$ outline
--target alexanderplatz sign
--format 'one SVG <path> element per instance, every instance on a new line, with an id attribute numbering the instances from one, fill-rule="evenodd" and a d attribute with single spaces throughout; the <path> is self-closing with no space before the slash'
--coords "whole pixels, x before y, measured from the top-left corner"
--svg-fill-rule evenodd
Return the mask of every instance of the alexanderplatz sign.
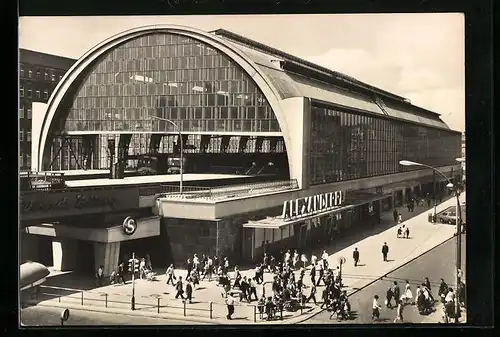
<path id="1" fill-rule="evenodd" d="M 289 221 L 323 212 L 340 208 L 343 204 L 345 200 L 345 192 L 339 191 L 334 192 L 330 192 L 293 200 L 285 201 L 283 205 L 282 217 L 285 221 Z"/>

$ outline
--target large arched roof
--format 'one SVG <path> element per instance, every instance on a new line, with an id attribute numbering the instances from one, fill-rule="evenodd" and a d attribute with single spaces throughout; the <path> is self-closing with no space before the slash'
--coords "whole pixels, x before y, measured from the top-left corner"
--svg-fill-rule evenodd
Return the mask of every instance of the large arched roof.
<path id="1" fill-rule="evenodd" d="M 47 105 L 47 109 L 42 121 L 41 130 L 38 136 L 38 169 L 42 170 L 42 157 L 43 159 L 47 139 L 57 119 L 56 115 L 63 101 L 78 80 L 94 62 L 111 50 L 125 42 L 148 34 L 157 33 L 171 33 L 193 38 L 210 45 L 218 49 L 229 57 L 249 74 L 263 93 L 274 112 L 281 129 L 287 149 L 290 149 L 291 145 L 290 135 L 287 125 L 283 109 L 280 103 L 280 95 L 269 79 L 255 63 L 244 53 L 234 45 L 215 35 L 191 27 L 176 25 L 160 24 L 162 25 L 152 25 L 139 27 L 125 31 L 110 37 L 92 48 L 87 52 L 72 66 L 61 80 L 55 89 L 50 98 Z"/>

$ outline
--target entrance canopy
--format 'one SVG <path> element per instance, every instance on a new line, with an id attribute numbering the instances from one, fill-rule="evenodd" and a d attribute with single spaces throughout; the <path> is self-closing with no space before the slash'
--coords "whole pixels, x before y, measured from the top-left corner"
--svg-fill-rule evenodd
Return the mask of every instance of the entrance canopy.
<path id="1" fill-rule="evenodd" d="M 345 199 L 350 201 L 349 205 L 336 208 L 330 210 L 301 217 L 291 220 L 286 220 L 281 216 L 267 217 L 263 219 L 255 221 L 249 221 L 242 226 L 245 228 L 277 229 L 282 227 L 312 219 L 318 217 L 334 214 L 340 212 L 349 210 L 361 205 L 383 199 L 392 195 L 390 194 L 380 194 L 358 193 L 352 193 Z"/>

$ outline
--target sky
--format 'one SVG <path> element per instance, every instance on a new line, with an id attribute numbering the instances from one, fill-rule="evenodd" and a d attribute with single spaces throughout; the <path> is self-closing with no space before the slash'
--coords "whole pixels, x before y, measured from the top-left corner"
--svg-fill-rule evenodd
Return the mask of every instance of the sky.
<path id="1" fill-rule="evenodd" d="M 188 26 L 208 31 L 223 28 L 323 66 L 353 76 L 359 80 L 409 99 L 413 104 L 441 114 L 441 118 L 454 130 L 465 131 L 465 68 L 464 15 L 459 13 L 412 14 L 336 14 L 286 15 L 162 16 L 36 17 L 19 17 L 19 47 L 23 48 L 77 59 L 98 43 L 122 31 L 145 25 L 160 24 L 174 24 Z"/>

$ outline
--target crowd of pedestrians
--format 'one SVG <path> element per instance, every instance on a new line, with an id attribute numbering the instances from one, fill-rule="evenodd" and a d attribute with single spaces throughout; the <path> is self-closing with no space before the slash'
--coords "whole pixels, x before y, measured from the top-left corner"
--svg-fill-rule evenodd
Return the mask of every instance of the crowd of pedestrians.
<path id="1" fill-rule="evenodd" d="M 397 281 L 394 281 L 392 286 L 387 289 L 384 303 L 386 308 L 390 310 L 396 309 L 396 315 L 393 323 L 404 322 L 403 312 L 405 307 L 409 305 L 416 305 L 418 311 L 420 315 L 427 315 L 435 311 L 434 305 L 437 301 L 433 296 L 430 280 L 425 276 L 424 282 L 416 286 L 415 295 L 413 294 L 410 283 L 406 279 L 404 288 L 402 290 Z M 443 306 L 443 320 L 447 323 L 455 317 L 456 308 L 455 307 L 455 292 L 453 288 L 449 287 L 442 278 L 438 291 L 438 295 Z M 379 303 L 379 296 L 374 294 L 371 320 L 376 321 L 380 320 L 380 311 L 382 307 Z M 459 302 L 462 307 L 465 306 L 465 286 L 462 281 L 459 290 Z"/>

